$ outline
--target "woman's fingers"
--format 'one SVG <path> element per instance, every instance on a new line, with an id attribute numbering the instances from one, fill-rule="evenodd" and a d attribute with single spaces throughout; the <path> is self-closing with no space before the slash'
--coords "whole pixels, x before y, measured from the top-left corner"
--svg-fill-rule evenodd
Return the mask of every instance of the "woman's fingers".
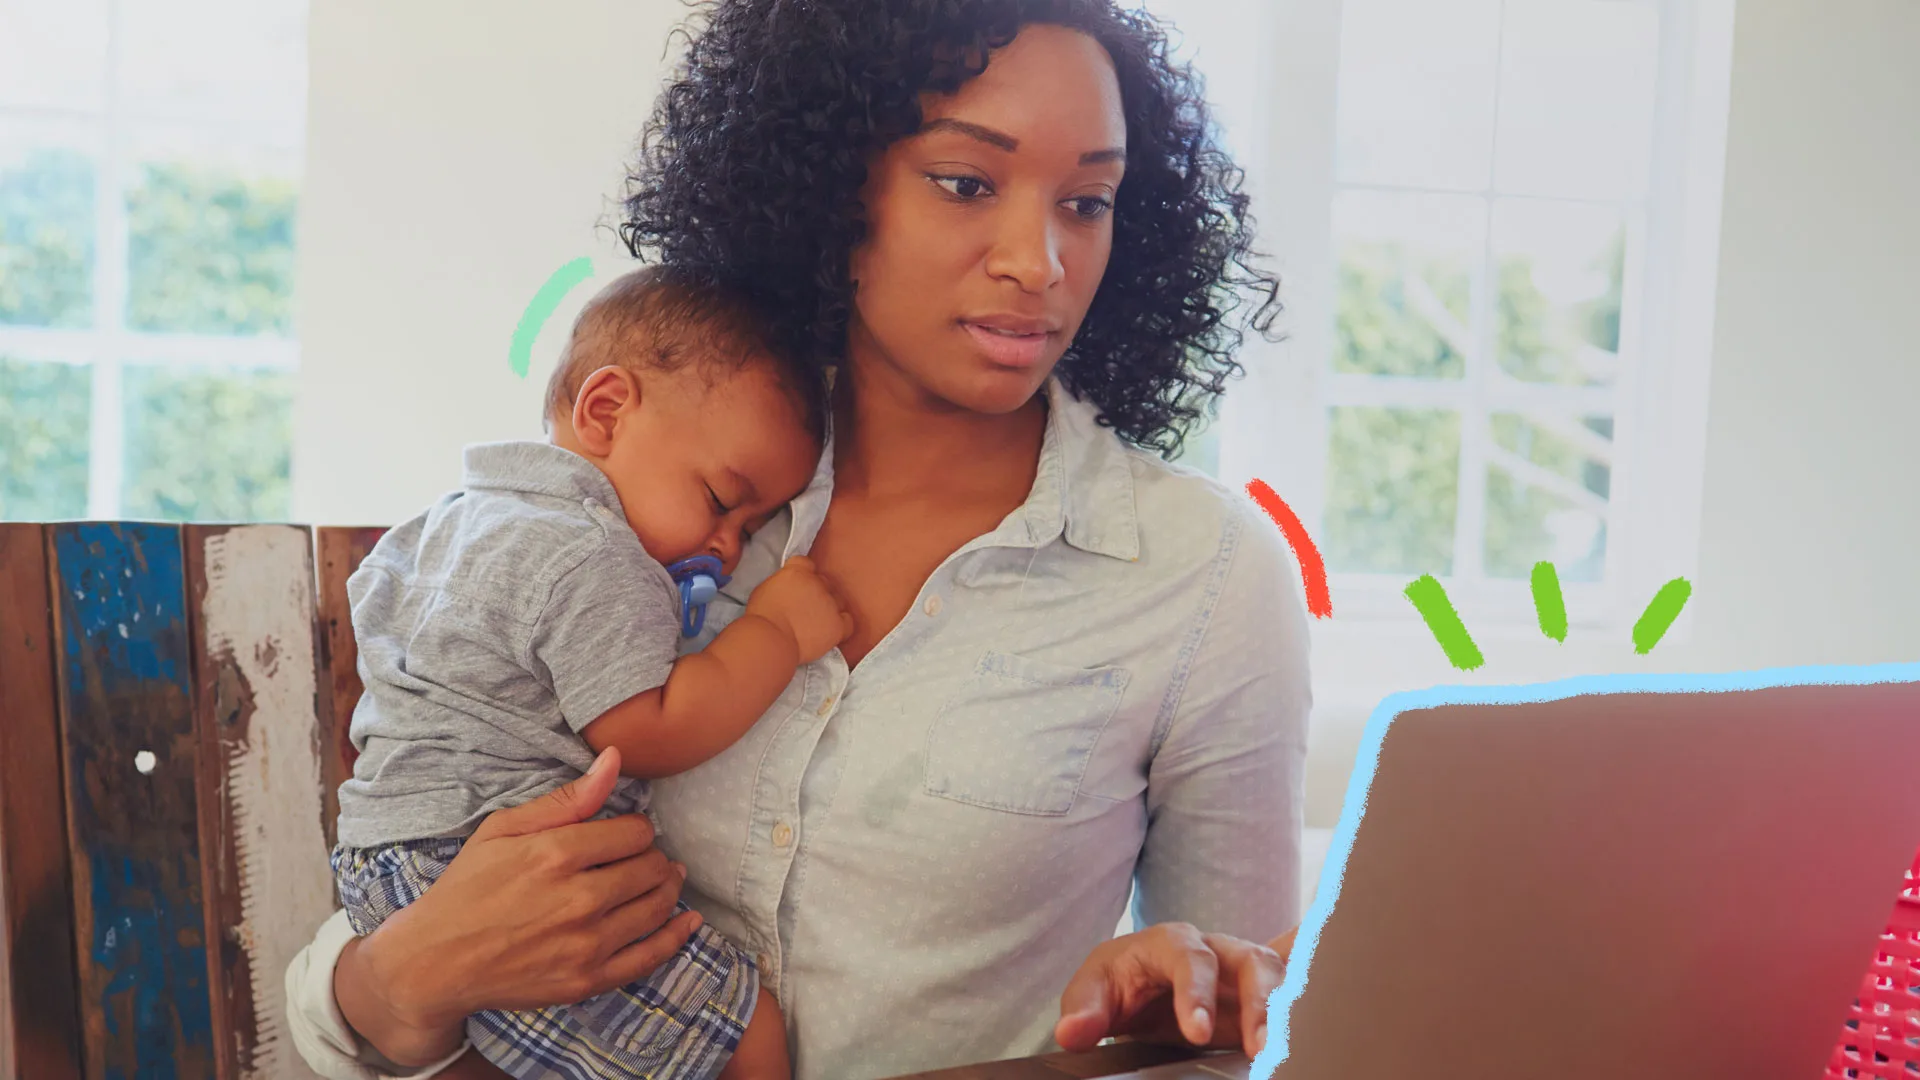
<path id="1" fill-rule="evenodd" d="M 686 942 L 702 923 L 698 913 L 689 910 L 673 918 L 657 930 L 614 953 L 602 969 L 603 988 L 601 992 L 642 979 L 667 962 Z M 645 898 L 633 904 L 644 904 Z"/>
<path id="2" fill-rule="evenodd" d="M 1193 1045 L 1204 1046 L 1212 1040 L 1218 1008 L 1216 994 L 1219 972 L 1219 959 L 1196 928 L 1183 924 L 1169 924 L 1154 928 L 1157 933 L 1156 945 L 1160 972 L 1173 991 L 1175 1016 L 1183 1036 Z"/>
<path id="3" fill-rule="evenodd" d="M 1188 924 L 1159 924 L 1100 945 L 1082 966 L 1064 991 L 1054 1039 L 1066 1050 L 1088 1049 L 1105 1036 L 1120 1035 L 1200 1046 L 1240 1046 L 1253 1055 L 1266 1043 L 1266 1001 L 1284 977 L 1284 960 L 1269 947 L 1225 935 L 1203 934 Z"/>
<path id="4" fill-rule="evenodd" d="M 1078 970 L 1062 993 L 1060 1004 L 1061 1019 L 1056 1024 L 1055 1039 L 1065 1050 L 1077 1052 L 1090 1049 L 1111 1033 L 1115 1011 L 1113 974 L 1104 958 L 1113 951 L 1103 944 Z"/>
<path id="5" fill-rule="evenodd" d="M 607 951 L 611 954 L 655 933 L 668 923 L 680 898 L 683 879 L 677 872 L 668 872 L 658 883 L 630 899 L 611 908 L 601 919 L 598 928 L 608 946 Z"/>
<path id="6" fill-rule="evenodd" d="M 677 899 L 683 879 L 668 858 L 656 849 L 650 849 L 641 854 L 602 866 L 583 875 L 597 902 L 596 910 L 609 914 L 634 901 L 664 889 L 671 898 L 668 907 Z"/>
<path id="7" fill-rule="evenodd" d="M 1284 960 L 1270 948 L 1223 935 L 1206 935 L 1206 944 L 1219 959 L 1222 972 L 1228 974 L 1237 1002 L 1241 1043 L 1247 1054 L 1256 1054 L 1264 1047 L 1267 1025 L 1267 1001 L 1284 978 Z"/>
<path id="8" fill-rule="evenodd" d="M 560 847 L 568 870 L 586 870 L 617 862 L 648 850 L 655 839 L 655 829 L 643 814 L 624 814 L 619 816 L 601 820 L 584 822 L 551 836 L 548 840 Z"/>

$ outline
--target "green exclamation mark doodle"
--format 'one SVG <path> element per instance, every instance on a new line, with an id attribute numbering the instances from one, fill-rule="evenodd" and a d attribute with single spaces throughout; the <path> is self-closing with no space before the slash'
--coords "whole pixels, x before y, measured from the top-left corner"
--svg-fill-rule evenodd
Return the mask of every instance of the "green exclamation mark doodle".
<path id="1" fill-rule="evenodd" d="M 1654 596 L 1633 628 L 1632 635 L 1636 652 L 1642 655 L 1649 653 L 1660 641 L 1684 608 L 1690 597 L 1691 585 L 1683 576 L 1668 581 Z"/>
<path id="2" fill-rule="evenodd" d="M 1540 629 L 1545 636 L 1563 644 L 1567 638 L 1568 624 L 1564 599 L 1555 566 L 1550 561 L 1539 561 L 1532 569 L 1531 588 Z"/>
<path id="3" fill-rule="evenodd" d="M 1431 575 L 1425 575 L 1406 586 L 1405 593 L 1454 667 L 1469 671 L 1483 665 L 1484 659 L 1459 616 L 1441 583 Z M 1636 653 L 1646 655 L 1655 648 L 1684 609 L 1691 595 L 1691 584 L 1682 576 L 1668 581 L 1651 600 L 1631 630 Z M 1531 575 L 1531 590 L 1540 630 L 1547 638 L 1564 644 L 1569 630 L 1565 600 L 1556 567 L 1548 560 L 1535 563 Z"/>
<path id="4" fill-rule="evenodd" d="M 1442 584 L 1429 573 L 1406 586 L 1405 594 L 1420 614 L 1452 665 L 1460 670 L 1471 670 L 1483 665 L 1484 659 L 1453 606 Z"/>

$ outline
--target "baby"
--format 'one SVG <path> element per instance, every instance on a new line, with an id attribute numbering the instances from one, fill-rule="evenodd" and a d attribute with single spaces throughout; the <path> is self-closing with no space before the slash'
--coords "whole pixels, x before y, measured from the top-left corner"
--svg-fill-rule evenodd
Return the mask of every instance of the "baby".
<path id="1" fill-rule="evenodd" d="M 679 657 L 683 600 L 666 566 L 704 554 L 732 572 L 746 537 L 806 487 L 822 450 L 826 404 L 817 376 L 777 355 L 762 323 L 741 299 L 649 267 L 626 275 L 595 298 L 579 318 L 548 395 L 550 441 L 479 445 L 466 450 L 463 488 L 386 534 L 348 582 L 364 690 L 350 728 L 359 757 L 341 792 L 335 879 L 355 932 L 364 935 L 429 889 L 486 814 L 536 798 L 581 775 L 603 748 L 618 746 L 624 775 L 601 814 L 645 812 L 648 779 L 682 772 L 716 755 L 742 736 L 789 683 L 797 667 L 820 657 L 852 632 L 844 605 L 804 559 L 793 560 L 754 590 L 745 612 L 699 652 Z M 784 1021 L 749 957 L 705 925 L 680 952 L 646 979 L 576 1004 L 534 1011 L 478 1013 L 467 1020 L 468 1037 L 486 1058 L 520 1080 L 591 1076 L 678 1078 L 788 1077 Z"/>

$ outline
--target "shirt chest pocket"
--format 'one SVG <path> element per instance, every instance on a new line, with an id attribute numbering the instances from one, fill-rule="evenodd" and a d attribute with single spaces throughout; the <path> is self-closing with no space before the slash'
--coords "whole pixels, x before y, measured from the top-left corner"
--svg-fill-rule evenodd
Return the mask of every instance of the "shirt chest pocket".
<path id="1" fill-rule="evenodd" d="M 1121 701 L 1130 674 L 1119 667 L 1075 668 L 990 650 L 936 716 L 928 736 L 924 789 L 928 794 L 972 805 L 1030 815 L 1064 815 L 1070 810 L 1095 747 Z"/>

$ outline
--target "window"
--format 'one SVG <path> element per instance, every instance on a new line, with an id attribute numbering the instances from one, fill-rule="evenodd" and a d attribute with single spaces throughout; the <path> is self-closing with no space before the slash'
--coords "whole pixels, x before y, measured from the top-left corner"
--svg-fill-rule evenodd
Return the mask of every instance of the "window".
<path id="1" fill-rule="evenodd" d="M 292 314 L 295 209 L 304 138 L 306 6 L 303 0 L 0 0 L 0 519 L 115 518 L 246 521 L 288 514 L 291 375 L 297 363 Z"/>
<path id="2" fill-rule="evenodd" d="M 1249 174 L 1266 250 L 1281 262 L 1289 343 L 1246 350 L 1249 378 L 1231 392 L 1213 438 L 1222 479 L 1268 478 L 1302 513 L 1328 562 L 1339 610 L 1348 615 L 1413 618 L 1399 590 L 1420 574 L 1440 576 L 1463 611 L 1517 621 L 1533 617 L 1526 582 L 1536 561 L 1554 562 L 1576 621 L 1613 621 L 1645 601 L 1659 581 L 1691 570 L 1697 517 L 1732 0 L 1303 0 L 1278 14 L 1226 13 L 1203 0 L 1162 0 L 1153 6 L 1179 24 Z M 1258 107 L 1233 106 L 1221 86 Z"/>

